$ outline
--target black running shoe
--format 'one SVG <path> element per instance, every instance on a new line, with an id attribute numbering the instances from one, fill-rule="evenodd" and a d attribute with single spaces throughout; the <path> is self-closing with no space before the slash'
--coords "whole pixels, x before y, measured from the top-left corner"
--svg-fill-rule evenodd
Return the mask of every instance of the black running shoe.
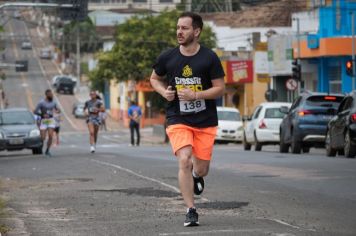
<path id="1" fill-rule="evenodd" d="M 203 177 L 199 177 L 197 178 L 193 177 L 194 183 L 194 193 L 195 195 L 199 195 L 203 193 L 202 192 L 204 191 L 204 181 Z"/>
<path id="2" fill-rule="evenodd" d="M 199 226 L 198 215 L 198 213 L 197 213 L 195 208 L 190 208 L 187 214 L 186 215 L 186 219 L 184 223 L 184 226 L 187 227 L 195 226 Z"/>

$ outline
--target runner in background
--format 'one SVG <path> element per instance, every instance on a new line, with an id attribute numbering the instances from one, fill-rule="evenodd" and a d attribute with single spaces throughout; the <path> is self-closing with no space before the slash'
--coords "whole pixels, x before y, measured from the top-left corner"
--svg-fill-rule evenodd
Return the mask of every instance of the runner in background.
<path id="1" fill-rule="evenodd" d="M 101 123 L 101 119 L 100 118 L 99 113 L 105 111 L 102 101 L 97 97 L 101 98 L 97 95 L 96 91 L 91 91 L 90 94 L 90 98 L 89 100 L 85 102 L 84 110 L 87 114 L 87 120 L 88 128 L 90 136 L 90 151 L 91 153 L 95 153 L 96 149 L 96 145 L 98 136 L 99 128 Z"/>
<path id="2" fill-rule="evenodd" d="M 49 157 L 51 156 L 50 149 L 52 144 L 54 131 L 55 127 L 54 113 L 56 112 L 59 113 L 60 111 L 58 107 L 56 102 L 53 99 L 53 94 L 51 90 L 48 88 L 45 92 L 45 99 L 41 100 L 36 107 L 33 113 L 41 117 L 40 130 L 43 143 L 45 142 L 47 134 L 48 134 L 47 146 L 45 153 L 45 155 Z"/>

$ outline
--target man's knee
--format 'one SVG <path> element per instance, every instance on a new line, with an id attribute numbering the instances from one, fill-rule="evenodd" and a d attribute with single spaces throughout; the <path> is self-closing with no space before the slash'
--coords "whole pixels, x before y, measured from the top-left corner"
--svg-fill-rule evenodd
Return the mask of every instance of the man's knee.
<path id="1" fill-rule="evenodd" d="M 187 156 L 182 156 L 180 157 L 179 158 L 179 168 L 184 171 L 191 171 L 193 166 L 191 159 L 191 157 Z"/>
<path id="2" fill-rule="evenodd" d="M 184 150 L 180 150 L 177 152 L 177 156 L 179 161 L 179 168 L 182 170 L 187 170 L 191 171 L 191 170 L 193 166 L 192 159 L 192 155 L 191 151 L 187 149 L 182 149 Z"/>
<path id="3" fill-rule="evenodd" d="M 199 168 L 194 168 L 194 170 L 195 174 L 196 174 L 200 177 L 204 177 L 208 175 L 209 169 L 209 167 L 197 167 Z"/>

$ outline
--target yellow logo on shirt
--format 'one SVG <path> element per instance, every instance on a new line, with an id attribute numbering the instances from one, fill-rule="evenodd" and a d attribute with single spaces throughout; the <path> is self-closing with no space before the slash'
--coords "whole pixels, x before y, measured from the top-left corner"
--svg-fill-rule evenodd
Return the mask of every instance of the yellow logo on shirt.
<path id="1" fill-rule="evenodd" d="M 182 76 L 187 77 L 189 77 L 193 75 L 193 72 L 191 67 L 188 66 L 190 65 L 186 65 L 183 69 L 183 71 Z"/>

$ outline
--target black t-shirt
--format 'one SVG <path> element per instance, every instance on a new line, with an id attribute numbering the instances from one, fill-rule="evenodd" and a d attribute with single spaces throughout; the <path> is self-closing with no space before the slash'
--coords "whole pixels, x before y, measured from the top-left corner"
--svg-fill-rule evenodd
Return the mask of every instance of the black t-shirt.
<path id="1" fill-rule="evenodd" d="M 225 75 L 219 58 L 217 56 L 213 51 L 203 46 L 200 46 L 199 52 L 192 56 L 184 56 L 180 51 L 179 47 L 167 50 L 160 55 L 153 67 L 156 74 L 160 76 L 165 76 L 167 84 L 177 91 L 185 87 L 188 87 L 194 91 L 201 91 L 206 90 L 212 87 L 212 80 L 221 78 Z M 168 125 L 179 124 L 183 124 L 195 127 L 202 128 L 216 126 L 218 125 L 218 121 L 215 100 L 207 100 L 201 99 L 193 101 L 179 101 L 177 94 L 175 99 L 167 104 L 166 112 Z"/>

